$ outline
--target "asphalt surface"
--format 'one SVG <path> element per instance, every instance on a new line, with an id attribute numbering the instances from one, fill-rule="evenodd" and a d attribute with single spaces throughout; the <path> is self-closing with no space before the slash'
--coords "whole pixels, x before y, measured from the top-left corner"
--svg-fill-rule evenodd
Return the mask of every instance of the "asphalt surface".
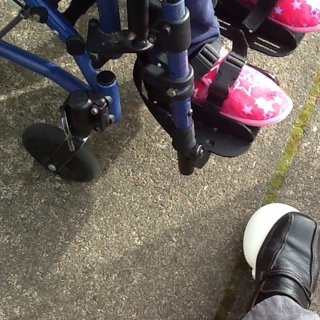
<path id="1" fill-rule="evenodd" d="M 66 92 L 50 81 L 0 57 L 0 102 L 0 192 L 0 320 L 27 319 L 109 319 L 175 319 L 213 319 L 220 309 L 242 253 L 242 241 L 243 231 L 250 216 L 260 207 L 296 121 L 305 103 L 319 68 L 319 32 L 306 36 L 296 51 L 286 58 L 272 58 L 250 51 L 249 61 L 276 74 L 282 86 L 294 102 L 294 109 L 288 118 L 280 124 L 262 129 L 252 147 L 245 155 L 231 159 L 212 156 L 205 168 L 186 178 L 178 173 L 176 157 L 169 138 L 148 112 L 134 86 L 131 73 L 134 57 L 127 55 L 110 64 L 110 69 L 117 73 L 123 109 L 123 120 L 102 134 L 95 134 L 88 143 L 100 162 L 101 172 L 99 179 L 90 183 L 79 183 L 63 180 L 41 167 L 24 149 L 21 139 L 22 132 L 27 126 L 39 122 L 60 126 L 59 107 L 66 97 Z M 317 100 L 315 109 L 277 200 L 292 205 L 320 220 L 319 197 L 319 105 Z M 80 77 L 79 71 L 54 34 L 44 26 L 28 21 L 22 23 L 4 38 L 54 62 Z M 237 292 L 236 298 L 227 305 L 225 319 L 241 319 L 254 284 L 248 266 L 233 292 Z M 16 11 L 5 2 L 0 2 L 1 26 L 13 17 Z M 87 16 L 79 22 L 79 32 L 85 32 Z M 316 295 L 314 310 L 320 310 L 320 297 Z"/>

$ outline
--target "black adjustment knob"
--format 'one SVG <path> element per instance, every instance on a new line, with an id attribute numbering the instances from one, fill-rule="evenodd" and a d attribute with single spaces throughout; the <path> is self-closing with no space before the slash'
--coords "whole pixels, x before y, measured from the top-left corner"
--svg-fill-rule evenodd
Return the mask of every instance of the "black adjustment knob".
<path id="1" fill-rule="evenodd" d="M 87 92 L 79 90 L 77 90 L 70 93 L 68 99 L 68 105 L 73 109 L 84 109 L 88 108 L 91 104 L 91 101 Z"/>
<path id="2" fill-rule="evenodd" d="M 84 39 L 80 36 L 76 35 L 78 36 L 71 36 L 66 39 L 66 48 L 68 53 L 73 56 L 82 55 L 85 51 L 85 44 Z"/>

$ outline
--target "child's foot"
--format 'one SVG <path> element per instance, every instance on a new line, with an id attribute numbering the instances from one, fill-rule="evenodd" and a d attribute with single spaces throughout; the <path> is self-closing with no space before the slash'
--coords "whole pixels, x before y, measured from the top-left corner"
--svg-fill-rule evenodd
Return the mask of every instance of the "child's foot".
<path id="1" fill-rule="evenodd" d="M 292 109 L 292 101 L 287 95 L 275 82 L 265 75 L 253 68 L 245 64 L 242 69 L 238 77 L 229 88 L 229 92 L 220 109 L 221 114 L 242 123 L 250 126 L 259 127 L 275 124 L 286 118 L 290 113 Z M 203 104 L 206 100 L 209 94 L 210 86 L 215 80 L 220 71 L 220 67 L 225 60 L 228 53 L 226 49 L 222 48 L 220 52 L 220 58 L 214 63 L 210 71 L 205 74 L 202 78 L 195 81 L 195 89 L 192 98 L 193 101 L 199 104 Z M 197 69 L 194 73 L 197 74 Z"/>
<path id="2" fill-rule="evenodd" d="M 269 19 L 284 26 L 290 30 L 297 32 L 305 33 L 320 30 L 320 0 L 279 0 L 276 4 L 273 9 L 269 15 Z M 255 6 L 258 0 L 240 0 L 242 4 L 243 4 L 252 10 Z"/>

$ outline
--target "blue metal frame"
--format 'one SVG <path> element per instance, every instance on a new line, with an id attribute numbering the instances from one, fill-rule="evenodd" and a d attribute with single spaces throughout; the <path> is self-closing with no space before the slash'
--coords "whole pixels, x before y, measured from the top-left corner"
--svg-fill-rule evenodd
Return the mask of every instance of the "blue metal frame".
<path id="1" fill-rule="evenodd" d="M 119 122 L 121 117 L 121 108 L 119 95 L 116 81 L 110 85 L 106 86 L 102 86 L 98 84 L 96 78 L 99 71 L 93 68 L 87 52 L 81 55 L 75 56 L 74 59 L 82 73 L 87 83 L 87 85 L 55 64 L 38 56 L 0 39 L 0 56 L 20 65 L 50 79 L 69 92 L 76 90 L 89 90 L 101 93 L 112 98 L 112 102 L 109 108 L 110 114 L 114 115 L 115 123 Z M 78 32 L 66 21 L 59 11 L 50 5 L 44 0 L 25 0 L 26 5 L 31 8 L 34 7 L 44 7 L 48 13 L 48 19 L 46 23 L 50 29 L 54 31 L 59 37 L 61 41 L 65 43 L 68 38 L 72 36 L 79 36 Z M 106 16 L 106 9 L 98 10 L 104 14 L 99 18 L 102 25 L 107 26 L 111 29 L 111 24 L 113 27 L 112 31 L 117 31 L 114 26 L 120 27 L 119 19 L 116 15 Z M 100 9 L 102 1 L 100 1 Z"/>
<path id="2" fill-rule="evenodd" d="M 104 95 L 112 97 L 112 102 L 109 108 L 109 113 L 114 116 L 115 123 L 119 122 L 121 117 L 121 108 L 117 82 L 112 83 L 106 86 L 99 85 L 96 78 L 99 71 L 93 68 L 87 52 L 74 58 L 84 77 L 87 83 L 87 85 L 55 64 L 18 47 L 1 40 L 0 41 L 0 55 L 9 60 L 50 79 L 69 92 L 75 90 L 89 90 L 101 93 Z M 78 32 L 66 21 L 59 11 L 50 5 L 44 0 L 25 0 L 27 7 L 44 7 L 48 13 L 48 19 L 46 23 L 59 37 L 61 41 L 65 43 L 68 38 L 72 36 L 79 36 Z M 118 0 L 97 0 L 100 25 L 103 32 L 110 33 L 120 31 L 121 26 L 120 22 L 118 6 Z M 191 103 L 190 99 L 182 101 L 174 101 L 172 106 L 174 123 L 177 129 L 184 130 L 188 128 L 192 125 L 192 118 L 190 115 Z M 188 56 L 187 51 L 180 53 L 172 53 L 168 52 L 169 71 L 173 79 L 184 78 L 188 73 Z M 178 3 L 162 2 L 163 17 L 169 21 L 179 20 L 184 16 L 185 10 L 184 0 L 180 0 Z"/>
<path id="3" fill-rule="evenodd" d="M 100 26 L 102 31 L 106 33 L 112 33 L 120 30 L 121 29 L 121 25 L 120 21 L 119 12 L 118 0 L 96 0 L 98 6 Z"/>
<path id="4" fill-rule="evenodd" d="M 174 100 L 172 103 L 172 114 L 175 125 L 177 129 L 184 130 L 188 129 L 193 123 L 192 117 L 190 112 L 191 106 L 191 98 L 182 101 Z M 175 53 L 167 52 L 168 64 L 168 69 L 172 78 L 175 79 L 180 79 L 184 78 L 188 75 L 189 71 L 188 62 L 188 54 L 187 50 L 180 53 Z M 180 0 L 179 2 L 175 3 L 166 2 L 162 2 L 162 10 L 164 18 L 169 21 L 176 21 L 182 19 L 185 15 L 185 4 L 184 0 Z"/>
<path id="5" fill-rule="evenodd" d="M 90 90 L 89 86 L 82 82 L 53 63 L 39 57 L 33 54 L 18 47 L 8 43 L 0 39 L 0 56 L 1 56 L 24 67 L 50 79 L 59 85 L 64 89 L 69 92 L 76 90 Z"/>

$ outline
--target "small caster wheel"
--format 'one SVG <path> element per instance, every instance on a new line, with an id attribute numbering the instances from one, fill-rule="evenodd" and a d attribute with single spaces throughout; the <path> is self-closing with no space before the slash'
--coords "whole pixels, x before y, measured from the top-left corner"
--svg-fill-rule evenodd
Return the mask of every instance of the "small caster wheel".
<path id="1" fill-rule="evenodd" d="M 298 212 L 298 210 L 291 206 L 285 204 L 277 203 L 273 203 L 264 206 L 257 210 L 252 216 L 248 222 L 244 232 L 243 245 L 243 250 L 245 258 L 247 262 L 252 269 L 252 276 L 255 280 L 255 274 L 256 262 L 257 256 L 262 245 L 267 235 L 273 226 L 281 217 L 287 213 L 292 212 Z"/>
<path id="2" fill-rule="evenodd" d="M 71 159 L 65 166 L 58 170 L 51 164 L 47 165 L 47 160 L 58 147 L 65 139 L 64 131 L 52 125 L 38 123 L 30 126 L 25 129 L 22 136 L 22 142 L 26 149 L 32 156 L 36 160 L 42 165 L 52 172 L 64 178 L 81 182 L 89 182 L 98 176 L 100 169 L 99 162 L 89 149 L 84 145 Z"/>

